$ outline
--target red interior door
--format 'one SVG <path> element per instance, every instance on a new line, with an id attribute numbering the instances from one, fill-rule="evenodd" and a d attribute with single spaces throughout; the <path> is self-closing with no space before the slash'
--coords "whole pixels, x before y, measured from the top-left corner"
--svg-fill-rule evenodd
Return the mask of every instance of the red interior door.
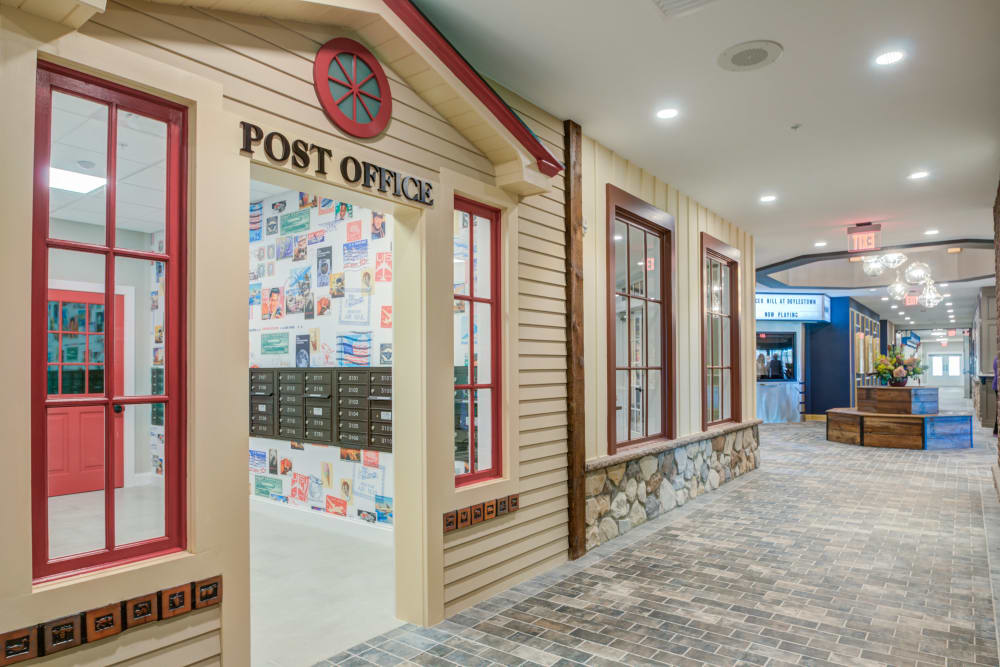
<path id="1" fill-rule="evenodd" d="M 79 398 L 105 395 L 105 367 L 104 293 L 49 289 L 48 295 L 48 317 L 47 392 L 50 398 Z M 50 409 L 47 414 L 47 488 L 49 497 L 104 489 L 104 433 L 105 423 L 104 406 L 67 406 Z M 115 317 L 114 353 L 115 387 L 124 386 L 124 317 Z M 113 417 L 114 431 L 112 441 L 115 448 L 115 487 L 123 486 L 123 413 L 115 413 Z M 117 313 L 124 313 L 124 298 L 116 294 L 115 306 Z"/>

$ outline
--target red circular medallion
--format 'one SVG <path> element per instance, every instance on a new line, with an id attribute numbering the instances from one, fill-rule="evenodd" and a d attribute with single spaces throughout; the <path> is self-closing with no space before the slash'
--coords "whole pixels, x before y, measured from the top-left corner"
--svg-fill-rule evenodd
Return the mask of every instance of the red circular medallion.
<path id="1" fill-rule="evenodd" d="M 347 38 L 335 38 L 323 45 L 317 53 L 314 62 L 314 85 L 320 103 L 326 114 L 334 124 L 350 135 L 361 138 L 370 138 L 376 136 L 384 130 L 391 117 L 391 94 L 385 73 L 375 56 L 358 42 Z"/>

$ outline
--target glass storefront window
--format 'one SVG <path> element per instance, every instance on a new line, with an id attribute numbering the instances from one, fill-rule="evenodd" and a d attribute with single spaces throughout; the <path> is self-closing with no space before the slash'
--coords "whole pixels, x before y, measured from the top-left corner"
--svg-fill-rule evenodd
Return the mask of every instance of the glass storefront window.
<path id="1" fill-rule="evenodd" d="M 758 380 L 794 380 L 797 376 L 795 348 L 795 333 L 758 333 L 756 351 L 756 374 Z"/>

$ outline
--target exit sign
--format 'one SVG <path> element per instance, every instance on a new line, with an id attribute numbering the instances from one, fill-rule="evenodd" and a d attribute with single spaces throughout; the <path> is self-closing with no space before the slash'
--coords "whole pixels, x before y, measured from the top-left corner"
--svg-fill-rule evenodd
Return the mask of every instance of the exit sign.
<path id="1" fill-rule="evenodd" d="M 918 306 L 918 294 L 907 294 L 904 298 L 904 306 Z"/>
<path id="2" fill-rule="evenodd" d="M 950 336 L 955 336 L 957 332 L 955 329 L 950 329 L 952 330 L 948 330 L 947 335 Z"/>
<path id="3" fill-rule="evenodd" d="M 866 252 L 877 251 L 881 249 L 881 226 L 877 224 L 867 223 L 849 227 L 847 231 L 848 239 L 848 252 Z"/>

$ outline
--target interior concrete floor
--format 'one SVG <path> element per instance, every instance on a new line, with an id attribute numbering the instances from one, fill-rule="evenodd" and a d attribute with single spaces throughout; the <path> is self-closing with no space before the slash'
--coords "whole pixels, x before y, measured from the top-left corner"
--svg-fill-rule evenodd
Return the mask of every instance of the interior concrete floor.
<path id="1" fill-rule="evenodd" d="M 335 654 L 321 665 L 727 665 L 896 665 L 919 666 L 997 665 L 996 593 L 1000 582 L 1000 506 L 990 470 L 998 455 L 991 432 L 975 426 L 973 449 L 922 451 L 870 448 L 827 442 L 822 422 L 760 426 L 762 467 L 647 523 L 569 563 L 481 603 L 430 629 L 405 625 Z M 943 410 L 966 410 L 965 398 L 942 395 Z"/>
<path id="2" fill-rule="evenodd" d="M 391 529 L 362 524 L 251 498 L 251 654 L 253 667 L 299 667 L 311 665 L 370 637 L 400 626 L 394 615 L 395 590 L 393 540 Z"/>

